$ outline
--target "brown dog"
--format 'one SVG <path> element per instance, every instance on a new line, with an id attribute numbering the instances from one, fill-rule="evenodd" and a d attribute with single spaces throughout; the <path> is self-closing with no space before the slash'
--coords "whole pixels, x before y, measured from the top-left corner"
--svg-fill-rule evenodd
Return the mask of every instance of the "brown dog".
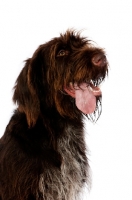
<path id="1" fill-rule="evenodd" d="M 61 34 L 60 37 L 54 39 L 40 46 L 35 52 L 31 58 L 27 60 L 25 65 L 17 79 L 14 89 L 14 93 L 13 100 L 18 106 L 13 115 L 0 142 L 0 200 L 76 200 L 80 199 L 80 195 L 84 186 L 89 180 L 89 166 L 86 154 L 86 149 L 83 130 L 83 117 L 86 115 L 96 121 L 101 112 L 101 92 L 98 86 L 106 77 L 108 70 L 108 63 L 103 49 L 95 47 L 91 42 L 74 31 L 68 30 L 65 34 Z"/>

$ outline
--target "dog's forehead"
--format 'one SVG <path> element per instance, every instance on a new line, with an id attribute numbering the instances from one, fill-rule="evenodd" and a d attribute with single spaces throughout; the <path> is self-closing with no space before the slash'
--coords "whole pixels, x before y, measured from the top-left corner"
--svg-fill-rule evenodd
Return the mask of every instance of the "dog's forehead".
<path id="1" fill-rule="evenodd" d="M 73 46 L 78 47 L 76 46 L 80 47 L 84 46 L 88 44 L 90 40 L 89 40 L 85 37 L 81 36 L 80 32 L 78 32 L 67 30 L 69 31 L 67 31 L 63 34 L 61 33 L 59 37 L 54 38 L 53 41 L 58 43 L 58 45 L 69 46 Z"/>

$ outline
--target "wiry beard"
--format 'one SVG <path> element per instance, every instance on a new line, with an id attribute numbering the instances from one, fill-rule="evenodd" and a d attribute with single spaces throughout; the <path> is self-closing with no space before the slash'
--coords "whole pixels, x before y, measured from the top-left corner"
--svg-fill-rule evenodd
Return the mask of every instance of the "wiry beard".
<path id="1" fill-rule="evenodd" d="M 96 123 L 100 116 L 102 112 L 102 96 L 98 96 L 97 98 L 96 96 L 96 108 L 94 112 L 90 114 L 84 114 L 91 122 Z"/>

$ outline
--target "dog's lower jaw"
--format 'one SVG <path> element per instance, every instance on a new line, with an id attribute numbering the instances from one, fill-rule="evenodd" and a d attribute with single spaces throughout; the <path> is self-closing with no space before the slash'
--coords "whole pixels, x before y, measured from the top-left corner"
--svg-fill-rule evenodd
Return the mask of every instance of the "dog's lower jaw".
<path id="1" fill-rule="evenodd" d="M 64 132 L 65 130 L 64 136 L 59 139 L 58 142 L 58 152 L 61 154 L 62 158 L 62 162 L 61 169 L 55 168 L 46 168 L 44 172 L 40 175 L 39 186 L 39 190 L 42 194 L 43 195 L 43 199 L 48 200 L 48 199 L 55 200 L 74 200 L 79 199 L 77 200 L 82 200 L 81 195 L 85 186 L 88 184 L 90 175 L 89 174 L 89 166 L 87 160 L 85 145 L 84 140 L 84 134 L 82 129 L 81 131 L 78 127 L 74 127 L 70 125 L 69 125 L 65 128 Z"/>

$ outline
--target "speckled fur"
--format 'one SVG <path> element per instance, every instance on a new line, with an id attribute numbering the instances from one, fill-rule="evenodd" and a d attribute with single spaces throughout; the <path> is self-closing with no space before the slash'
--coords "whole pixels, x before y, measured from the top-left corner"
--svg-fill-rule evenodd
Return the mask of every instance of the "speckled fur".
<path id="1" fill-rule="evenodd" d="M 60 174 L 60 170 L 52 171 L 47 169 L 45 173 L 40 176 L 40 190 L 43 194 L 45 200 L 54 199 L 60 200 L 62 199 L 66 200 L 69 199 L 74 200 L 78 199 L 79 200 L 81 197 L 82 187 L 84 186 L 84 182 L 86 185 L 90 179 L 88 172 L 88 167 L 89 167 L 85 156 L 85 158 L 79 153 L 77 147 L 78 145 L 73 143 L 82 143 L 84 149 L 83 132 L 81 137 L 80 134 L 81 130 L 78 130 L 74 127 L 70 126 L 66 128 L 65 133 L 66 133 L 65 137 L 59 139 L 58 144 L 58 151 L 61 155 L 63 160 L 61 167 L 61 172 Z M 46 190 L 44 186 L 45 184 L 46 183 L 50 189 L 50 192 Z M 43 180 L 46 180 L 44 175 L 48 176 L 47 182 Z M 87 165 L 87 170 L 86 168 Z"/>

